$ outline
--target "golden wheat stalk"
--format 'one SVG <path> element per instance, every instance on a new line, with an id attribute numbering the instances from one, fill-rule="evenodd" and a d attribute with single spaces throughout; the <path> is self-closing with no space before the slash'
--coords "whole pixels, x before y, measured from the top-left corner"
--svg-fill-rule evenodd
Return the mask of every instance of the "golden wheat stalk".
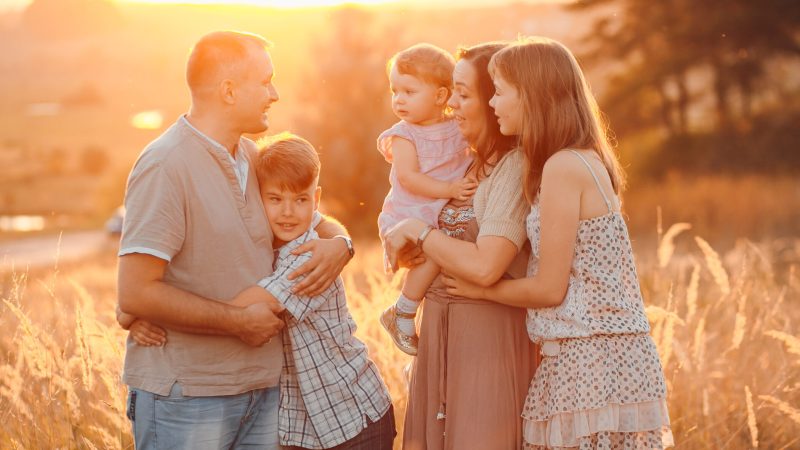
<path id="1" fill-rule="evenodd" d="M 72 287 L 78 296 L 78 300 L 76 303 L 80 306 L 82 310 L 90 313 L 91 314 L 96 314 L 97 310 L 94 300 L 93 296 L 89 293 L 85 287 L 77 281 L 73 277 L 68 278 L 69 283 Z"/>
<path id="2" fill-rule="evenodd" d="M 697 310 L 697 303 L 699 288 L 699 277 L 701 268 L 699 264 L 693 262 L 693 268 L 686 294 L 686 298 L 687 312 L 686 321 L 691 322 L 695 315 Z"/>
<path id="3" fill-rule="evenodd" d="M 650 305 L 645 308 L 645 312 L 650 322 L 654 323 L 658 323 L 660 321 L 673 320 L 677 323 L 681 325 L 685 325 L 686 323 L 683 319 L 679 317 L 676 313 L 661 307 L 653 305 Z"/>
<path id="4" fill-rule="evenodd" d="M 89 428 L 93 433 L 97 434 L 102 442 L 102 448 L 108 449 L 113 448 L 117 446 L 114 438 L 108 430 L 99 426 L 94 425 L 90 425 Z"/>
<path id="5" fill-rule="evenodd" d="M 785 414 L 788 418 L 800 426 L 800 410 L 796 409 L 787 403 L 779 399 L 772 396 L 766 395 L 762 395 L 758 398 L 775 406 L 778 410 Z"/>
<path id="6" fill-rule="evenodd" d="M 776 330 L 771 330 L 764 332 L 764 334 L 780 341 L 786 346 L 788 352 L 796 356 L 800 356 L 800 340 L 796 337 L 786 333 Z"/>
<path id="7" fill-rule="evenodd" d="M 758 428 L 756 419 L 754 409 L 751 391 L 746 384 L 744 388 L 745 392 L 745 397 L 747 409 L 747 422 L 750 433 L 751 439 L 751 444 L 753 448 L 758 448 L 759 444 L 758 435 Z"/>
<path id="8" fill-rule="evenodd" d="M 11 300 L 17 304 L 24 298 L 24 294 L 28 284 L 28 272 L 17 272 L 14 265 L 12 263 L 11 270 L 11 290 L 9 300 Z"/>
<path id="9" fill-rule="evenodd" d="M 668 367 L 673 351 L 674 332 L 676 319 L 670 317 L 666 319 L 666 323 L 660 347 L 664 348 L 664 354 L 662 362 L 663 367 Z"/>
<path id="10" fill-rule="evenodd" d="M 8 300 L 3 299 L 3 302 L 17 319 L 25 334 L 32 337 L 35 337 L 36 333 L 35 327 L 31 321 L 26 314 L 22 311 L 20 307 Z"/>
<path id="11" fill-rule="evenodd" d="M 83 436 L 82 435 L 82 440 L 87 449 L 92 450 L 99 450 L 98 447 L 93 444 L 87 437 Z"/>
<path id="12" fill-rule="evenodd" d="M 660 268 L 665 268 L 673 255 L 675 250 L 674 239 L 683 232 L 691 229 L 691 225 L 688 223 L 674 223 L 661 238 L 660 242 L 657 249 L 657 255 Z"/>
<path id="13" fill-rule="evenodd" d="M 75 332 L 77 340 L 81 364 L 82 383 L 85 389 L 90 390 L 93 388 L 93 364 L 91 356 L 91 351 L 87 339 L 87 334 L 85 330 L 83 315 L 81 309 L 81 305 L 77 305 L 75 309 L 76 311 L 76 327 Z"/>
<path id="14" fill-rule="evenodd" d="M 3 403 L 6 407 L 10 405 L 15 413 L 28 421 L 33 422 L 34 418 L 32 410 L 23 397 L 22 394 L 26 392 L 27 383 L 24 379 L 20 371 L 22 365 L 18 363 L 16 368 L 9 365 L 0 366 L 0 380 L 2 380 L 2 384 L 0 384 L 0 398 L 4 398 L 8 399 Z"/>
<path id="15" fill-rule="evenodd" d="M 697 371 L 701 373 L 705 358 L 705 350 L 706 346 L 705 333 L 706 317 L 701 318 L 695 331 L 693 345 L 693 358 L 697 367 Z"/>
<path id="16" fill-rule="evenodd" d="M 745 295 L 740 295 L 739 297 L 737 315 L 736 313 L 735 320 L 734 329 L 732 337 L 732 349 L 739 349 L 744 338 L 747 319 L 745 311 L 747 296 Z"/>
<path id="17" fill-rule="evenodd" d="M 715 281 L 724 295 L 727 295 L 731 293 L 731 284 L 728 278 L 728 273 L 722 265 L 722 261 L 709 243 L 699 236 L 695 236 L 694 239 L 706 259 L 706 265 L 714 278 Z"/>

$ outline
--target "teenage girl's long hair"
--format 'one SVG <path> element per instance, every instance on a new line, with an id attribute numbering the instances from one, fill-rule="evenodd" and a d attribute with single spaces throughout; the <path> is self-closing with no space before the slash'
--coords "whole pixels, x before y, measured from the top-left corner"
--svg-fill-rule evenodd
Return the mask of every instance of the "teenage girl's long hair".
<path id="1" fill-rule="evenodd" d="M 525 196 L 533 204 L 541 183 L 543 167 L 548 159 L 557 152 L 564 149 L 590 149 L 596 152 L 609 174 L 615 193 L 619 196 L 624 188 L 625 182 L 624 172 L 610 143 L 605 123 L 578 63 L 574 56 L 563 44 L 550 39 L 538 37 L 527 37 L 510 44 L 493 56 L 488 69 L 493 76 L 499 75 L 518 90 L 522 106 L 522 132 L 518 138 L 528 166 L 524 176 Z"/>
<path id="2" fill-rule="evenodd" d="M 475 159 L 476 173 L 479 179 L 486 177 L 492 168 L 501 158 L 515 147 L 517 143 L 517 136 L 502 136 L 494 111 L 489 105 L 489 100 L 493 97 L 495 89 L 491 78 L 488 72 L 488 64 L 494 54 L 506 47 L 507 42 L 496 41 L 484 43 L 469 47 L 461 47 L 456 51 L 456 60 L 465 60 L 471 63 L 477 72 L 477 92 L 480 103 L 483 109 L 486 130 L 484 142 L 476 143 L 476 155 Z"/>

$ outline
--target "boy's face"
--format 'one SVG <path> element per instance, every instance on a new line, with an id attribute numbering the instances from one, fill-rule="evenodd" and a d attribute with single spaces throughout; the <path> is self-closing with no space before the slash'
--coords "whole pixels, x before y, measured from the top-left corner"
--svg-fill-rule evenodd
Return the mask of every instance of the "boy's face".
<path id="1" fill-rule="evenodd" d="M 281 245 L 297 238 L 309 229 L 314 213 L 318 206 L 321 193 L 321 189 L 315 181 L 307 188 L 299 192 L 293 192 L 268 182 L 261 185 L 261 196 L 269 224 L 275 238 L 276 244 Z"/>

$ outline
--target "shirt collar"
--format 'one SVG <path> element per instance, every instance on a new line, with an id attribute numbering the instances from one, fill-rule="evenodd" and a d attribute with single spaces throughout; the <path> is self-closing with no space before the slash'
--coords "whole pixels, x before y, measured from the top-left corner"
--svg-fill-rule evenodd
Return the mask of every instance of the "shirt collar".
<path id="1" fill-rule="evenodd" d="M 314 229 L 312 224 L 307 231 L 295 239 L 281 246 L 278 251 L 278 258 L 282 260 L 288 257 L 291 252 L 303 244 L 307 242 L 318 238 L 318 235 Z"/>
<path id="2" fill-rule="evenodd" d="M 249 168 L 249 164 L 246 156 L 243 155 L 244 151 L 239 151 L 243 148 L 242 143 L 242 139 L 240 136 L 237 146 L 236 157 L 234 158 L 228 150 L 221 144 L 205 134 L 191 124 L 188 120 L 185 114 L 179 118 L 187 128 L 204 140 L 217 150 L 224 153 L 233 166 L 243 194 L 246 190 L 247 179 Z"/>
<path id="3" fill-rule="evenodd" d="M 221 144 L 212 138 L 202 132 L 190 123 L 187 118 L 186 114 L 182 114 L 180 118 L 187 127 L 195 133 L 214 147 L 225 152 L 229 156 L 232 161 L 238 162 L 244 158 L 238 158 L 242 152 L 238 151 L 238 149 L 242 148 L 241 142 L 242 138 L 240 137 L 237 145 L 236 158 L 233 157 L 226 147 Z"/>

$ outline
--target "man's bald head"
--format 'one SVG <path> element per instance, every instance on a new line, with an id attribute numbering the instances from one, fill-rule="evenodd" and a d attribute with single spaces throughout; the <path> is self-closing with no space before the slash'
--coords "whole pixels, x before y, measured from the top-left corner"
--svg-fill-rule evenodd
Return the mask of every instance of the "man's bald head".
<path id="1" fill-rule="evenodd" d="M 209 88 L 213 88 L 221 81 L 228 78 L 236 79 L 245 75 L 250 56 L 254 50 L 263 50 L 271 46 L 270 42 L 262 37 L 255 34 L 231 31 L 220 31 L 210 33 L 202 37 L 195 45 L 190 54 L 186 71 L 186 80 L 191 92 L 195 95 Z"/>

